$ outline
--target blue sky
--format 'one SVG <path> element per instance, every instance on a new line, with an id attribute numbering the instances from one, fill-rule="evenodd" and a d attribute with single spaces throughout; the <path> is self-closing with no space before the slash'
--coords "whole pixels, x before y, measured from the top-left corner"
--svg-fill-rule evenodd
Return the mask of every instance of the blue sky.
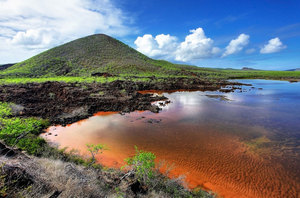
<path id="1" fill-rule="evenodd" d="M 172 62 L 191 64 L 208 67 L 233 68 L 250 67 L 260 69 L 268 69 L 281 70 L 300 67 L 300 0 L 260 0 L 242 1 L 184 0 L 88 0 L 67 0 L 63 1 L 57 0 L 50 1 L 28 0 L 0 0 L 0 45 L 5 47 L 0 50 L 0 63 L 15 62 L 23 60 L 52 47 L 80 37 L 96 33 L 105 33 L 117 38 L 134 48 L 149 56 L 159 59 L 166 59 Z"/>

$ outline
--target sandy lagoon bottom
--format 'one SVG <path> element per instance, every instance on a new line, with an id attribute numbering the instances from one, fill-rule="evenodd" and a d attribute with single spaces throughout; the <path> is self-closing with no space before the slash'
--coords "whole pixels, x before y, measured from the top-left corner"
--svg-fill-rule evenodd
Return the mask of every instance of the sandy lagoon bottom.
<path id="1" fill-rule="evenodd" d="M 60 126 L 51 126 L 43 136 L 51 142 L 70 149 L 78 149 L 83 155 L 87 154 L 86 143 L 105 143 L 110 149 L 97 157 L 99 162 L 106 166 L 121 167 L 124 163 L 124 159 L 134 154 L 134 144 L 141 149 L 155 153 L 158 161 L 163 160 L 175 166 L 171 171 L 172 176 L 185 175 L 187 184 L 191 187 L 201 186 L 201 187 L 215 192 L 224 197 L 299 197 L 300 185 L 300 116 L 299 112 L 300 106 L 300 83 L 291 83 L 280 81 L 252 80 L 244 80 L 240 82 L 253 83 L 253 87 L 246 86 L 242 87 L 243 92 L 238 91 L 234 93 L 204 92 L 186 92 L 164 93 L 172 102 L 166 105 L 160 113 L 156 114 L 147 111 L 143 112 L 134 112 L 122 115 L 116 112 L 100 112 L 89 118 L 64 127 Z"/>

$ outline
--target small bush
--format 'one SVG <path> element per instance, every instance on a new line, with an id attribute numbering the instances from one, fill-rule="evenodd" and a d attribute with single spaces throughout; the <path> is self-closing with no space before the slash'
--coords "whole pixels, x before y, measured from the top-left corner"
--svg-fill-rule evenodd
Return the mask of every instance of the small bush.
<path id="1" fill-rule="evenodd" d="M 125 159 L 126 162 L 129 167 L 136 173 L 137 177 L 140 182 L 149 183 L 150 181 L 154 176 L 155 161 L 156 157 L 153 153 L 140 150 L 135 146 L 135 149 L 136 153 L 133 157 Z"/>
<path id="2" fill-rule="evenodd" d="M 107 145 L 101 144 L 96 144 L 98 145 L 90 144 L 86 144 L 87 147 L 89 152 L 91 153 L 92 158 L 91 165 L 95 163 L 96 161 L 95 157 L 97 154 L 101 154 L 105 151 L 103 150 L 107 150 L 109 149 L 105 146 Z"/>
<path id="3" fill-rule="evenodd" d="M 0 117 L 3 117 L 11 115 L 11 110 L 10 105 L 11 104 L 7 103 L 0 102 Z"/>
<path id="4" fill-rule="evenodd" d="M 34 118 L 30 118 L 6 117 L 11 115 L 11 108 L 9 103 L 4 103 L 0 102 L 0 139 L 4 140 L 5 143 L 11 146 L 16 146 L 26 151 L 30 154 L 37 155 L 40 151 L 42 147 L 46 144 L 45 140 L 39 137 L 39 135 L 45 127 L 46 128 L 50 123 L 46 120 Z"/>

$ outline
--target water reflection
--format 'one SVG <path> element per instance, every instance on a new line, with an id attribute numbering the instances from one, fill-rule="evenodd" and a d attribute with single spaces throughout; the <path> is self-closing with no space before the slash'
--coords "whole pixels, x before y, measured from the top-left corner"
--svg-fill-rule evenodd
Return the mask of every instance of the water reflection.
<path id="1" fill-rule="evenodd" d="M 123 164 L 123 160 L 134 153 L 134 145 L 155 153 L 159 159 L 165 159 L 169 164 L 174 163 L 175 167 L 171 174 L 177 175 L 186 174 L 188 183 L 192 187 L 199 185 L 217 192 L 221 195 L 227 197 L 297 197 L 300 189 L 299 169 L 300 165 L 299 153 L 300 128 L 299 124 L 300 116 L 298 112 L 300 108 L 300 83 L 291 84 L 287 82 L 275 81 L 252 80 L 243 82 L 253 84 L 255 88 L 247 87 L 242 88 L 247 92 L 239 93 L 199 92 L 179 92 L 163 94 L 173 102 L 162 107 L 162 112 L 158 114 L 147 112 L 135 112 L 121 116 L 118 112 L 100 113 L 82 122 L 76 123 L 66 127 L 52 127 L 47 130 L 53 134 L 46 136 L 48 140 L 58 143 L 63 147 L 75 148 L 86 154 L 86 143 L 106 143 L 111 150 L 105 152 L 103 156 L 98 156 L 98 160 L 105 165 L 119 167 Z M 230 100 L 221 100 L 217 97 L 207 97 L 207 95 L 224 95 Z"/>

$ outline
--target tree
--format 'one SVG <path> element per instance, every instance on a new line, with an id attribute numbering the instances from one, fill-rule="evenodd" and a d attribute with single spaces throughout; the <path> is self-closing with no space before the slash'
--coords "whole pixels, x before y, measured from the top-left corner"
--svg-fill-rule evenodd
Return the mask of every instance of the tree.
<path id="1" fill-rule="evenodd" d="M 101 154 L 105 151 L 103 150 L 107 150 L 109 149 L 105 146 L 107 145 L 101 144 L 96 144 L 98 145 L 90 144 L 86 144 L 87 147 L 89 152 L 90 152 L 92 156 L 92 160 L 90 164 L 92 165 L 93 164 L 96 162 L 95 156 L 98 154 Z"/>

